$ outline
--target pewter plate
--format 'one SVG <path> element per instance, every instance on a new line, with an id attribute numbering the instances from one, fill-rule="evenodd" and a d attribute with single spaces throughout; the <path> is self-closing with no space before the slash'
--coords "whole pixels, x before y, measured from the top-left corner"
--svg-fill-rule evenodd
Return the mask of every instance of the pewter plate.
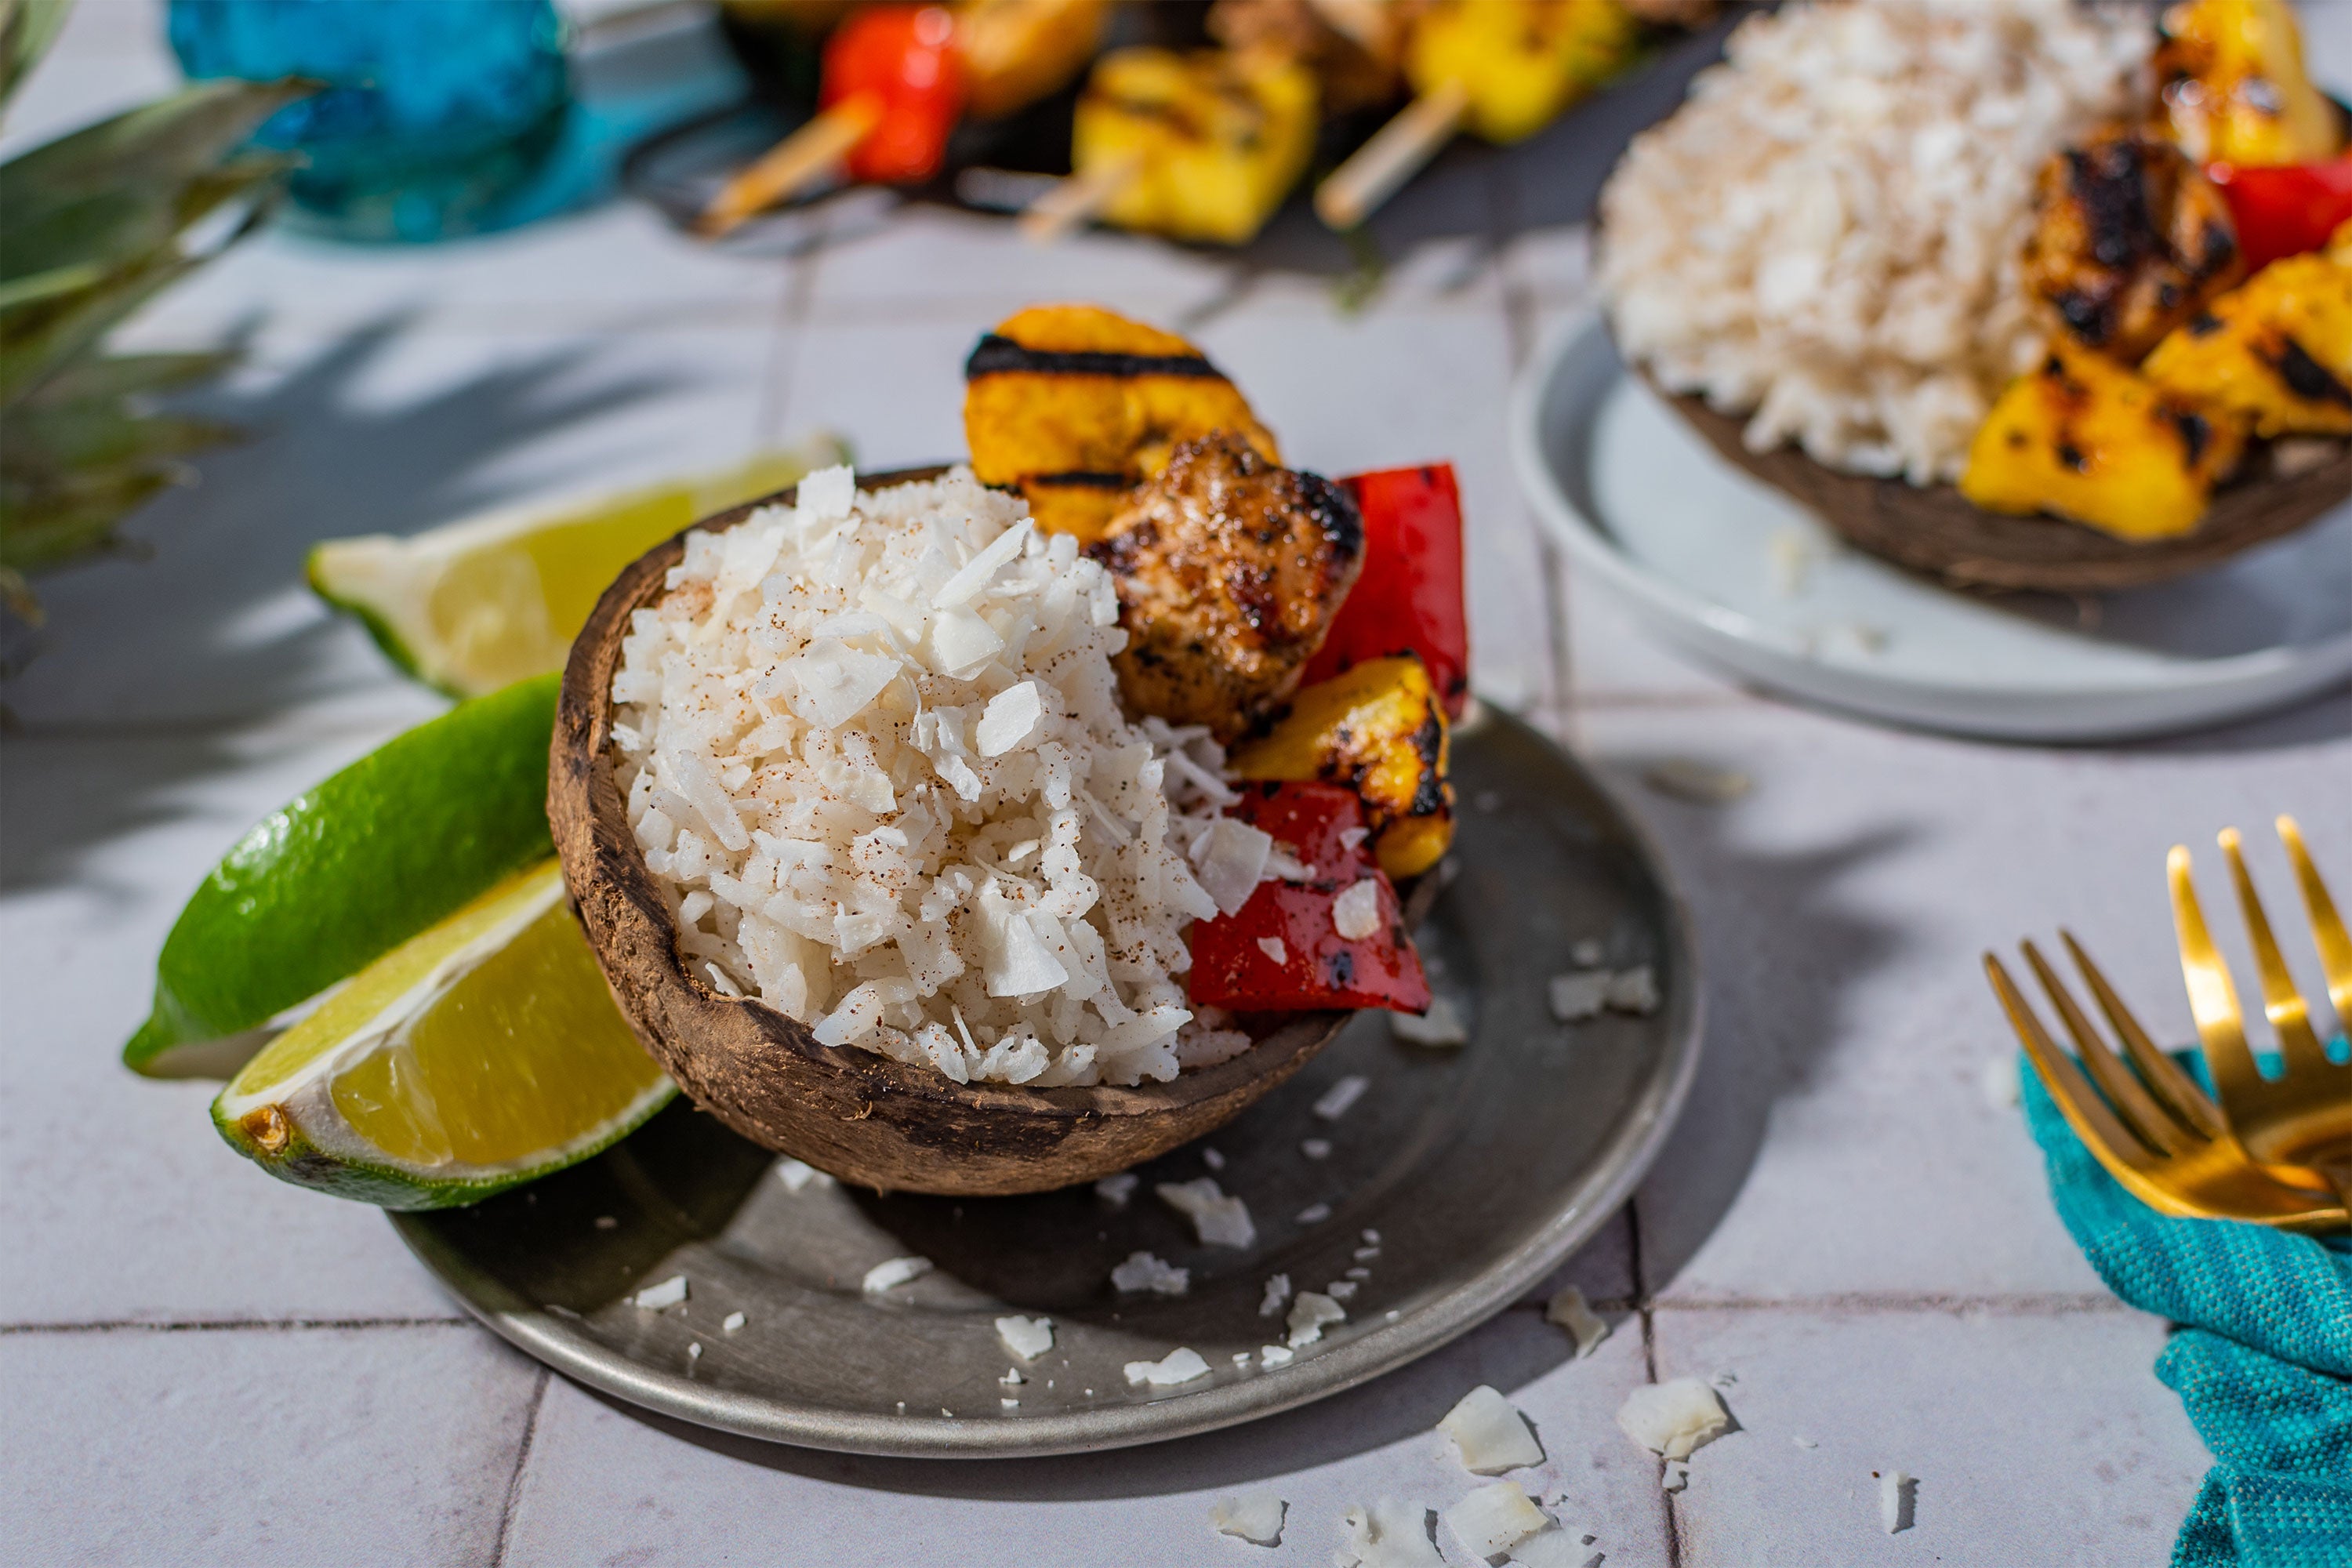
<path id="1" fill-rule="evenodd" d="M 1696 1066 L 1699 989 L 1686 920 L 1654 852 L 1575 760 L 1520 721 L 1487 710 L 1456 730 L 1453 764 L 1462 810 L 1450 875 L 1419 932 L 1434 986 L 1462 1011 L 1473 1038 L 1463 1049 L 1418 1047 L 1392 1037 L 1382 1015 L 1364 1014 L 1298 1076 L 1210 1138 L 1150 1163 L 1124 1206 L 1083 1187 L 1024 1197 L 961 1200 L 855 1190 L 824 1180 L 791 1190 L 772 1156 L 680 1102 L 592 1162 L 469 1209 L 391 1216 L 409 1247 L 489 1329 L 577 1381 L 664 1415 L 756 1437 L 835 1450 L 922 1458 L 1035 1456 L 1134 1445 L 1217 1428 L 1298 1405 L 1370 1379 L 1453 1339 L 1522 1294 L 1587 1238 L 1630 1194 L 1677 1112 Z M 1609 966 L 1651 965 L 1662 997 L 1654 1013 L 1560 1025 L 1549 1013 L 1547 982 L 1593 941 Z M 1259 1311 L 1266 1279 L 1280 1271 L 1305 1290 L 1348 1279 L 1360 1269 L 1344 1321 L 1280 1367 L 1262 1365 L 1259 1347 L 1282 1341 L 1281 1320 Z M 1207 1174 L 1248 1201 L 1258 1238 L 1247 1251 L 1203 1247 L 1152 1187 Z M 1191 1271 L 1184 1296 L 1118 1296 L 1108 1280 L 1114 1265 L 1145 1249 Z M 992 1319 L 1010 1312 L 1052 1319 L 1055 1343 L 1012 1384 Z M 1210 1373 L 1172 1388 L 1130 1385 L 1122 1368 L 1181 1346 L 1205 1357 Z M 878 1297 L 860 1291 L 870 1267 L 911 1254 L 935 1268 Z M 631 1304 L 635 1291 L 680 1273 L 690 1282 L 686 1302 L 656 1311 Z M 1349 1074 L 1369 1080 L 1352 1107 L 1327 1121 L 1314 1104 Z"/>

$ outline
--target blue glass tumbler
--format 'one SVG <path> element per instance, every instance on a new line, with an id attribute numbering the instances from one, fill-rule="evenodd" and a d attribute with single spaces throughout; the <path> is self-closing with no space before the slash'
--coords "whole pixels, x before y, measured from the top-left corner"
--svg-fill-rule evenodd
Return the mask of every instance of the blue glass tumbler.
<path id="1" fill-rule="evenodd" d="M 324 89 L 278 112 L 256 135 L 259 144 L 299 151 L 309 162 L 291 182 L 289 220 L 295 226 L 344 239 L 418 243 L 502 227 L 536 213 L 536 204 L 518 200 L 561 142 L 569 100 L 562 25 L 549 0 L 170 0 L 170 42 L 190 79 L 304 77 L 323 82 Z"/>

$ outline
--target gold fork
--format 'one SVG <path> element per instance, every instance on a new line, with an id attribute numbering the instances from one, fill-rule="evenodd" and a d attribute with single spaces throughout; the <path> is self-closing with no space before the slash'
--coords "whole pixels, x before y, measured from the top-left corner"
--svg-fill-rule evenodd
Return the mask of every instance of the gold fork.
<path id="1" fill-rule="evenodd" d="M 2248 1046 L 2242 1014 L 2226 963 L 2214 948 L 2197 900 L 2187 847 L 2175 845 L 2167 859 L 2179 954 L 2193 1016 L 2225 1121 L 2252 1157 L 2288 1184 L 2326 1185 L 2352 1208 L 2352 1063 L 2331 1063 L 2311 1022 L 2309 1008 L 2286 967 L 2242 856 L 2239 832 L 2231 827 L 2220 834 L 2249 935 L 2266 1015 L 2274 1033 L 2284 1071 L 2275 1079 L 2263 1078 Z M 2292 863 L 2339 1026 L 2352 1016 L 2352 940 L 2306 850 L 2294 819 L 2282 815 L 2274 825 Z"/>
<path id="2" fill-rule="evenodd" d="M 2063 981 L 2030 940 L 2021 950 L 2074 1043 L 2082 1066 L 2056 1045 L 1996 954 L 1983 955 L 1988 976 L 2037 1073 L 2074 1133 L 2120 1184 L 2159 1213 L 2183 1217 L 2236 1219 L 2311 1233 L 2352 1229 L 2352 1212 L 2320 1190 L 2283 1181 L 2258 1165 L 2230 1131 L 2218 1108 L 2150 1038 L 2072 933 L 2061 932 L 2068 951 L 2138 1073 L 2135 1074 L 2101 1038 Z"/>

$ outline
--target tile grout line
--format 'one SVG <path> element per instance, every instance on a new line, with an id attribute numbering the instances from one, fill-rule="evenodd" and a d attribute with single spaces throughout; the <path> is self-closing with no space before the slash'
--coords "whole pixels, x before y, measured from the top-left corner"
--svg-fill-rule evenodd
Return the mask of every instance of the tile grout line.
<path id="1" fill-rule="evenodd" d="M 0 1324 L 0 1337 L 125 1333 L 189 1333 L 240 1331 L 290 1332 L 316 1331 L 346 1331 L 471 1326 L 473 1320 L 461 1314 L 443 1317 L 362 1317 L 337 1319 L 106 1320 L 89 1321 L 26 1322 Z"/>
<path id="2" fill-rule="evenodd" d="M 1635 1308 L 1640 1317 L 1644 1378 L 1647 1384 L 1655 1385 L 1657 1374 L 1654 1312 L 1645 1274 L 1640 1213 L 1640 1194 L 1638 1189 L 1627 1201 L 1629 1268 L 1635 1291 Z M 1668 1568 L 1682 1568 L 1683 1555 L 1676 1495 L 1664 1489 L 1666 1462 L 1660 1457 L 1656 1468 L 1656 1478 L 1661 1489 Z"/>
<path id="3" fill-rule="evenodd" d="M 491 1568 L 501 1568 L 506 1562 L 511 1530 L 529 1459 L 534 1444 L 537 1426 L 551 1379 L 551 1371 L 543 1365 L 539 1370 L 516 1458 L 508 1483 L 498 1531 L 490 1562 Z"/>

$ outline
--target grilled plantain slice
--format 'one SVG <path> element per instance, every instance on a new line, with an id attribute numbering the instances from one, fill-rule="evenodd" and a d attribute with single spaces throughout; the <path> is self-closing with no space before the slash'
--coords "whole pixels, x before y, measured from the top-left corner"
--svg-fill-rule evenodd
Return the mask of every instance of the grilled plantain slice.
<path id="1" fill-rule="evenodd" d="M 2256 434 L 2266 438 L 2300 435 L 2352 435 L 2352 246 L 2344 259 L 2316 253 L 2280 259 L 2164 340 L 2142 366 L 2150 382 L 2171 393 L 2211 400 L 2250 420 Z"/>
<path id="2" fill-rule="evenodd" d="M 1135 486 L 1164 469 L 1175 447 L 1222 429 L 1233 432 L 1268 461 L 1279 464 L 1279 449 L 1236 388 L 1190 342 L 1097 307 L 1053 304 L 1020 310 L 982 338 L 966 363 L 965 429 L 973 468 L 983 483 L 1017 489 L 1028 500 L 1039 527 L 1091 541 L 1100 536 Z"/>
<path id="3" fill-rule="evenodd" d="M 1246 781 L 1321 780 L 1347 784 L 1359 795 L 1381 868 L 1394 879 L 1424 873 L 1443 857 L 1453 837 L 1454 792 L 1447 779 L 1449 730 L 1428 673 L 1416 657 L 1406 656 L 1366 661 L 1297 692 L 1287 715 L 1266 734 L 1230 753 L 1228 770 Z"/>
<path id="4" fill-rule="evenodd" d="M 2052 307 L 2078 342 L 2125 364 L 2136 363 L 2158 341 L 2243 277 L 2244 267 L 2231 214 L 2220 192 L 2176 147 L 2123 127 L 2109 127 L 2083 144 L 2055 153 L 2039 173 L 2035 194 L 2035 225 L 2022 254 L 2027 288 Z"/>
<path id="5" fill-rule="evenodd" d="M 2155 539 L 2189 532 L 2202 518 L 2214 484 L 2232 470 L 2243 448 L 2246 429 L 2241 418 L 2225 409 L 2160 389 L 2137 374 L 2099 355 L 2061 343 L 2037 370 L 2012 381 L 1978 431 L 1959 489 L 1977 506 L 2011 513 L 2048 512 L 2126 539 Z"/>

